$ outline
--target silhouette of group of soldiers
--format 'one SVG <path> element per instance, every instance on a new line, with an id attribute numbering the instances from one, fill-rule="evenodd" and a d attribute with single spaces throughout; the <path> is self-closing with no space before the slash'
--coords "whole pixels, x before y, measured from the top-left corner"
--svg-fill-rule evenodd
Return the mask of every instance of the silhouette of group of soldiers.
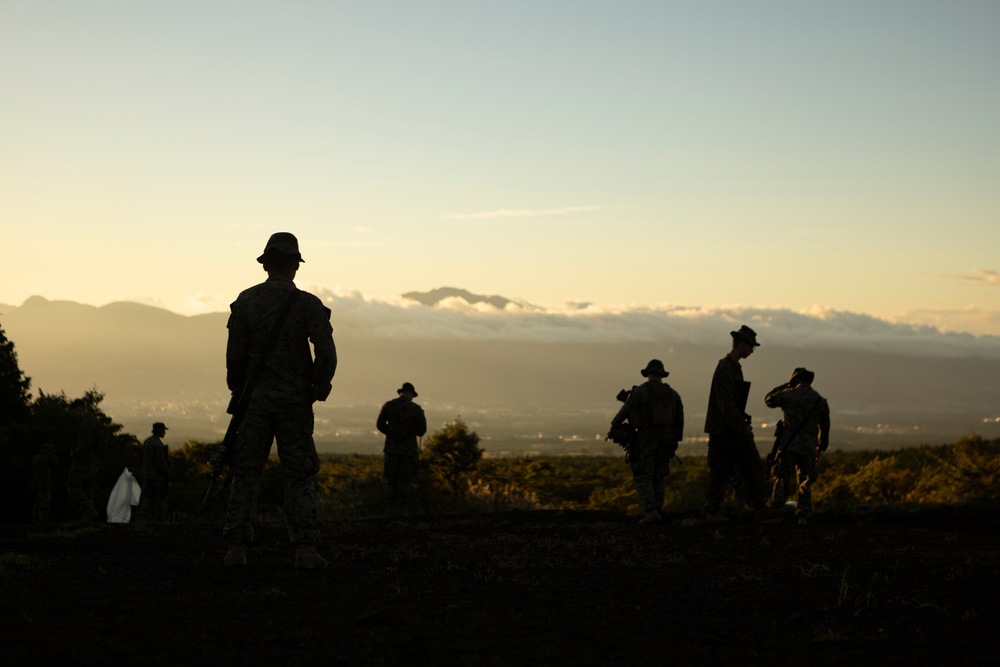
<path id="1" fill-rule="evenodd" d="M 237 430 L 231 451 L 222 453 L 233 474 L 223 531 L 227 551 L 223 561 L 227 567 L 245 567 L 247 548 L 254 536 L 252 517 L 260 491 L 261 479 L 272 445 L 276 441 L 285 487 L 285 511 L 290 540 L 295 547 L 294 566 L 301 569 L 324 569 L 329 563 L 318 553 L 320 534 L 314 477 L 321 467 L 313 438 L 314 424 L 313 403 L 328 398 L 338 363 L 330 311 L 318 297 L 298 289 L 293 282 L 302 259 L 296 237 L 287 231 L 272 234 L 258 259 L 268 279 L 241 292 L 230 308 L 226 354 L 227 384 L 234 397 L 229 407 Z M 741 363 L 759 346 L 755 332 L 745 325 L 731 332 L 732 350 L 719 361 L 713 377 L 704 430 L 708 433 L 709 479 L 704 508 L 706 521 L 728 520 L 720 508 L 729 485 L 738 479 L 753 510 L 762 517 L 768 505 L 764 468 L 746 409 L 749 384 L 744 381 Z M 664 483 L 683 433 L 684 414 L 681 396 L 664 381 L 669 375 L 661 360 L 653 359 L 640 371 L 646 381 L 620 396 L 624 404 L 612 420 L 609 437 L 625 446 L 645 524 L 663 521 Z M 811 511 L 811 486 L 816 478 L 816 455 L 829 445 L 829 406 L 812 387 L 813 372 L 797 367 L 789 381 L 766 394 L 765 405 L 783 410 L 783 428 L 774 452 L 771 509 L 784 507 L 792 474 L 797 475 L 797 515 L 804 524 Z M 414 385 L 406 381 L 397 391 L 397 398 L 383 404 L 375 425 L 385 435 L 383 475 L 389 516 L 399 514 L 406 505 L 417 468 L 420 438 L 426 433 L 427 423 Z M 79 422 L 67 484 L 69 498 L 82 522 L 95 521 L 94 489 L 104 435 L 95 416 L 79 398 L 70 405 Z M 170 470 L 165 424 L 157 421 L 142 447 L 140 515 L 162 520 L 166 517 Z M 32 462 L 37 492 L 35 521 L 45 523 L 50 511 L 51 471 L 58 462 L 53 447 L 45 445 Z"/>
<path id="2" fill-rule="evenodd" d="M 795 368 L 789 381 L 771 390 L 764 399 L 768 407 L 782 409 L 783 417 L 777 426 L 774 447 L 767 460 L 767 471 L 775 478 L 769 498 L 767 493 L 765 466 L 755 442 L 751 417 L 746 412 L 750 384 L 744 380 L 741 361 L 749 357 L 759 345 L 754 329 L 744 325 L 731 333 L 732 345 L 730 352 L 718 362 L 712 380 L 704 429 L 709 436 L 708 455 L 709 479 L 705 497 L 704 518 L 710 522 L 728 521 L 728 517 L 721 511 L 726 492 L 735 482 L 759 521 L 772 519 L 785 508 L 792 476 L 796 477 L 797 495 L 795 514 L 799 524 L 806 524 L 812 511 L 811 488 L 816 479 L 817 456 L 829 446 L 830 416 L 828 402 L 811 387 L 816 374 L 804 368 Z M 659 523 L 662 519 L 665 479 L 683 433 L 684 419 L 682 402 L 679 394 L 663 381 L 669 374 L 660 360 L 654 358 L 640 371 L 646 382 L 623 394 L 624 404 L 613 419 L 608 437 L 626 448 L 626 459 L 632 471 L 636 492 L 645 513 L 639 523 Z"/>

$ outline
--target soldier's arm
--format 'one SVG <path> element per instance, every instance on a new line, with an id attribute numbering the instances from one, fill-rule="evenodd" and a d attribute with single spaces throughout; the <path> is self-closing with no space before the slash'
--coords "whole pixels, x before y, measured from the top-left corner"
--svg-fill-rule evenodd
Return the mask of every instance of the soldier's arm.
<path id="1" fill-rule="evenodd" d="M 315 315 L 310 334 L 310 341 L 313 345 L 315 358 L 313 362 L 311 380 L 314 400 L 324 401 L 329 395 L 332 388 L 331 382 L 335 374 L 338 362 L 332 327 L 330 323 L 330 310 L 320 303 L 321 312 Z"/>
<path id="2" fill-rule="evenodd" d="M 425 413 L 422 409 L 418 407 L 418 414 L 416 420 L 416 431 L 415 435 L 421 437 L 425 435 L 427 430 L 427 425 Z"/>
<path id="3" fill-rule="evenodd" d="M 241 391 L 246 383 L 249 363 L 249 346 L 248 333 L 241 319 L 237 314 L 235 302 L 231 307 L 232 311 L 227 326 L 228 334 L 226 354 L 227 386 L 231 392 Z"/>
<path id="4" fill-rule="evenodd" d="M 747 427 L 737 401 L 736 377 L 731 372 L 720 372 L 719 382 L 714 382 L 714 397 L 730 429 L 735 433 L 740 434 L 745 432 Z"/>
<path id="5" fill-rule="evenodd" d="M 388 435 L 389 421 L 390 403 L 386 402 L 382 407 L 378 416 L 376 424 L 378 430 L 382 433 Z"/>
<path id="6" fill-rule="evenodd" d="M 783 406 L 785 402 L 785 393 L 791 386 L 790 384 L 786 383 L 771 390 L 765 397 L 764 401 L 766 406 L 770 408 L 777 408 Z"/>
<path id="7" fill-rule="evenodd" d="M 643 390 L 641 385 L 634 386 L 625 402 L 611 422 L 612 429 L 621 426 L 631 413 L 634 408 L 638 405 L 640 398 L 639 398 Z"/>
<path id="8" fill-rule="evenodd" d="M 678 443 L 683 439 L 684 425 L 684 411 L 682 401 L 679 395 L 675 393 L 675 402 L 674 423 L 675 439 Z"/>
<path id="9" fill-rule="evenodd" d="M 829 445 L 830 425 L 830 414 L 828 402 L 822 398 L 818 409 L 819 413 L 818 421 L 819 423 L 819 450 L 826 451 Z"/>

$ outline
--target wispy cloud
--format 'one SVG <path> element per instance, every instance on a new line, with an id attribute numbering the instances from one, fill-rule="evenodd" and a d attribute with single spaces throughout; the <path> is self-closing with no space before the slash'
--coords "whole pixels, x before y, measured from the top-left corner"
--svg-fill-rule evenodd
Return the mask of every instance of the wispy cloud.
<path id="1" fill-rule="evenodd" d="M 972 270 L 970 274 L 942 274 L 943 277 L 959 280 L 985 286 L 1000 286 L 1000 272 L 986 269 L 977 268 Z"/>
<path id="2" fill-rule="evenodd" d="M 490 211 L 462 214 L 453 214 L 446 217 L 455 220 L 468 220 L 502 218 L 556 216 L 600 210 L 599 206 L 589 205 L 591 206 L 572 206 L 559 208 L 526 210 L 522 209 L 502 209 Z"/>

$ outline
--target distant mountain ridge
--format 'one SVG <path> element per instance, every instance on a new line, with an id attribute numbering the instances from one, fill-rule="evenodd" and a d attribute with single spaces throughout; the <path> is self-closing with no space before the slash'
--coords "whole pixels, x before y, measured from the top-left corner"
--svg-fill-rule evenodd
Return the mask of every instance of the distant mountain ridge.
<path id="1" fill-rule="evenodd" d="M 502 311 L 508 305 L 516 302 L 501 296 L 493 295 L 484 296 L 472 293 L 464 289 L 449 287 L 434 288 L 427 292 L 409 292 L 401 295 L 402 297 L 416 301 L 427 306 L 434 306 L 448 298 L 461 298 L 471 305 L 478 303 L 487 303 Z"/>
<path id="2" fill-rule="evenodd" d="M 603 417 L 596 424 L 585 414 L 614 416 L 616 391 L 643 382 L 639 372 L 652 357 L 663 360 L 670 374 L 668 381 L 683 397 L 688 433 L 700 433 L 711 376 L 717 362 L 728 350 L 728 324 L 713 323 L 710 342 L 682 342 L 670 339 L 581 342 L 477 338 L 436 338 L 432 332 L 464 325 L 494 328 L 501 319 L 507 326 L 538 327 L 540 315 L 520 319 L 506 312 L 465 316 L 432 307 L 443 298 L 477 299 L 477 295 L 450 287 L 419 295 L 431 306 L 426 309 L 325 298 L 334 311 L 334 333 L 340 360 L 330 405 L 377 405 L 393 396 L 403 380 L 415 383 L 425 407 L 451 417 L 501 410 L 528 417 L 558 412 L 566 428 L 592 434 L 606 428 Z M 15 346 L 22 371 L 32 379 L 31 392 L 79 394 L 94 386 L 107 395 L 109 402 L 134 404 L 143 423 L 164 406 L 201 397 L 225 405 L 226 312 L 184 317 L 161 308 L 123 301 L 99 307 L 33 297 L 19 307 L 2 306 L 0 324 Z M 791 347 L 776 342 L 773 330 L 763 346 L 743 366 L 751 383 L 751 414 L 772 420 L 780 416 L 762 406 L 763 393 L 787 380 L 792 367 L 805 366 L 817 372 L 816 388 L 830 400 L 834 421 L 842 439 L 861 433 L 906 433 L 908 443 L 919 437 L 936 444 L 974 430 L 1000 438 L 1000 388 L 1000 359 L 977 356 L 913 356 L 891 342 L 840 350 L 825 344 Z M 353 416 L 365 429 L 371 428 L 366 408 Z M 496 296 L 495 307 L 513 302 Z M 602 313 L 601 323 L 616 316 Z"/>

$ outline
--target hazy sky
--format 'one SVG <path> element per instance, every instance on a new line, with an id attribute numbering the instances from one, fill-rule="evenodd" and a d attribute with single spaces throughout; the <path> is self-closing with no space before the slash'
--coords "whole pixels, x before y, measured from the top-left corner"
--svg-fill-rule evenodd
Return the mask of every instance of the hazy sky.
<path id="1" fill-rule="evenodd" d="M 975 333 L 1000 333 L 1000 1 L 589 2 L 582 0 L 337 2 L 0 0 L 0 211 L 6 257 L 0 265 L 0 303 L 19 304 L 33 294 L 94 304 L 133 299 L 187 314 L 224 309 L 240 290 L 265 277 L 254 259 L 273 230 L 298 234 L 305 260 L 298 283 L 382 298 L 449 285 L 555 308 L 569 301 L 640 306 L 827 308 Z"/>

